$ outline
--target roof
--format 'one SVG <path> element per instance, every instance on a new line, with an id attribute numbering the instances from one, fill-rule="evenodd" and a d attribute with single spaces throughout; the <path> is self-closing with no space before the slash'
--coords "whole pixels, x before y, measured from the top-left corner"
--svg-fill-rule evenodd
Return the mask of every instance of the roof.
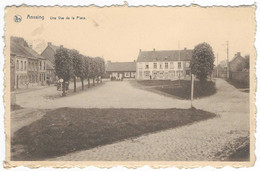
<path id="1" fill-rule="evenodd" d="M 50 62 L 52 61 L 46 60 L 46 69 L 49 70 L 53 70 L 54 69 L 54 65 Z"/>
<path id="2" fill-rule="evenodd" d="M 192 50 L 185 49 L 183 50 L 164 50 L 156 51 L 158 50 L 148 51 L 140 51 L 138 57 L 137 62 L 147 62 L 164 61 L 178 61 L 180 55 L 180 60 L 183 61 L 190 61 L 192 58 Z"/>
<path id="3" fill-rule="evenodd" d="M 60 46 L 56 46 L 52 44 L 47 45 L 52 48 L 55 53 L 57 50 L 58 49 L 60 49 Z"/>
<path id="4" fill-rule="evenodd" d="M 33 58 L 37 59 L 38 58 L 42 58 L 43 60 L 43 57 L 42 57 L 35 51 L 30 47 L 29 47 L 27 43 L 23 38 L 17 37 L 11 37 L 11 47 L 10 45 L 11 54 L 17 55 L 18 56 Z"/>
<path id="5" fill-rule="evenodd" d="M 136 62 L 108 62 L 106 67 L 106 71 L 131 71 L 135 72 L 136 70 Z"/>

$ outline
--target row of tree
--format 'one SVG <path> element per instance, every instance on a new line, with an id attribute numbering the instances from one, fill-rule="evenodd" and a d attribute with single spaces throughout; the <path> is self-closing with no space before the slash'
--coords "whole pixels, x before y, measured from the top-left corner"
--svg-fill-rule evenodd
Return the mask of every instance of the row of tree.
<path id="1" fill-rule="evenodd" d="M 81 54 L 78 51 L 74 50 L 70 50 L 65 48 L 61 48 L 56 51 L 55 58 L 55 67 L 56 75 L 57 75 L 59 79 L 63 79 L 63 87 L 65 87 L 65 82 L 69 82 L 73 77 L 74 81 L 74 91 L 76 91 L 76 78 L 80 78 L 82 85 L 82 91 L 84 88 L 84 80 L 88 80 L 88 86 L 90 86 L 90 82 L 91 78 L 93 81 L 93 85 L 95 85 L 95 81 L 96 79 L 97 83 L 102 82 L 102 77 L 104 76 L 105 72 L 105 62 L 103 58 L 99 57 L 92 58 L 92 57 L 85 56 Z M 65 89 L 63 88 L 63 95 L 65 95 Z"/>

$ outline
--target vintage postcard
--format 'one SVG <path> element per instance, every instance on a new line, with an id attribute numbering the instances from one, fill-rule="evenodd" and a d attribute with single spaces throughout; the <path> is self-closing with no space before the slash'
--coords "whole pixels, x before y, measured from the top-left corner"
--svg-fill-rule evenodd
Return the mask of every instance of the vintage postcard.
<path id="1" fill-rule="evenodd" d="M 5 7 L 5 93 L 4 97 L 5 111 L 6 155 L 5 167 L 23 166 L 32 167 L 50 166 L 55 167 L 91 166 L 106 167 L 116 166 L 137 167 L 147 165 L 154 167 L 201 167 L 205 166 L 222 167 L 226 166 L 241 167 L 253 167 L 255 160 L 255 102 L 256 80 L 255 72 L 256 52 L 254 45 L 256 28 L 255 15 L 256 6 L 224 7 L 201 7 L 194 5 L 187 7 L 156 7 L 148 6 L 132 7 L 124 6 L 98 7 L 94 6 L 84 7 L 39 7 L 26 5 Z"/>

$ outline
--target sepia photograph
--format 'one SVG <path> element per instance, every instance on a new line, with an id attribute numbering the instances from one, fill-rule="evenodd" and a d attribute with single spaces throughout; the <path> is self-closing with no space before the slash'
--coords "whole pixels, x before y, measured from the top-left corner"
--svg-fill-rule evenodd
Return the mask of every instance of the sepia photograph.
<path id="1" fill-rule="evenodd" d="M 187 7 L 158 7 L 146 6 L 140 7 L 116 6 L 99 8 L 95 6 L 85 7 L 39 7 L 22 5 L 6 7 L 5 14 L 5 90 L 6 158 L 6 165 L 59 166 L 59 162 L 65 162 L 71 166 L 79 165 L 89 165 L 93 162 L 104 165 L 119 162 L 129 166 L 143 162 L 151 166 L 155 161 L 158 165 L 185 166 L 191 165 L 204 166 L 227 166 L 231 165 L 239 167 L 252 166 L 255 161 L 254 149 L 255 145 L 254 135 L 255 131 L 255 96 L 256 82 L 255 73 L 256 51 L 254 46 L 256 25 L 255 18 L 256 6 L 222 7 L 205 8 L 194 5 Z"/>

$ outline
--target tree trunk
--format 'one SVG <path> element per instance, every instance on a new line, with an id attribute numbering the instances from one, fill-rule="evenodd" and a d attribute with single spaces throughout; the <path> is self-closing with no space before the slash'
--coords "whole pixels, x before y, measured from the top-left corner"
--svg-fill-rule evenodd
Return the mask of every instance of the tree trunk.
<path id="1" fill-rule="evenodd" d="M 76 92 L 76 76 L 74 76 L 74 92 Z"/>
<path id="2" fill-rule="evenodd" d="M 95 86 L 95 78 L 93 76 L 93 86 Z"/>
<path id="3" fill-rule="evenodd" d="M 62 96 L 66 96 L 66 92 L 64 91 L 66 91 L 65 86 L 65 81 L 62 82 L 62 88 L 61 86 L 62 90 Z"/>
<path id="4" fill-rule="evenodd" d="M 88 88 L 90 88 L 90 79 L 88 77 Z"/>
<path id="5" fill-rule="evenodd" d="M 84 80 L 85 79 L 81 78 L 82 88 L 83 91 L 84 89 Z"/>

